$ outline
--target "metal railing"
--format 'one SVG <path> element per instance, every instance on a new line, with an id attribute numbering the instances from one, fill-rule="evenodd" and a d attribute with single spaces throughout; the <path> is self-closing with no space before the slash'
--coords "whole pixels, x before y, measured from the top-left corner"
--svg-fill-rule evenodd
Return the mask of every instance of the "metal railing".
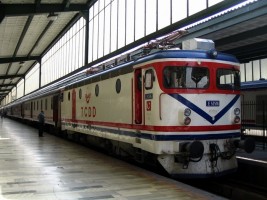
<path id="1" fill-rule="evenodd" d="M 242 102 L 241 106 L 242 110 L 242 114 L 241 129 L 244 137 L 250 136 L 251 137 L 255 138 L 257 145 L 261 145 L 264 150 L 267 146 L 267 102 L 265 101 L 249 101 L 247 102 Z"/>

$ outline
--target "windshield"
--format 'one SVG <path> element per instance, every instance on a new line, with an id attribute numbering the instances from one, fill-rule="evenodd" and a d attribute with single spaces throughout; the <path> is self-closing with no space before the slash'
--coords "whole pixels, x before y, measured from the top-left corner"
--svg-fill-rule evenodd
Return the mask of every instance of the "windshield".
<path id="1" fill-rule="evenodd" d="M 216 77 L 217 83 L 216 81 L 217 87 L 217 88 L 221 89 L 230 90 L 239 90 L 240 88 L 240 72 L 238 70 L 232 69 L 219 69 L 218 68 Z"/>
<path id="2" fill-rule="evenodd" d="M 168 66 L 164 68 L 163 75 L 163 83 L 165 88 L 207 88 L 209 85 L 209 71 L 207 68 L 203 67 L 199 67 L 181 66 Z"/>

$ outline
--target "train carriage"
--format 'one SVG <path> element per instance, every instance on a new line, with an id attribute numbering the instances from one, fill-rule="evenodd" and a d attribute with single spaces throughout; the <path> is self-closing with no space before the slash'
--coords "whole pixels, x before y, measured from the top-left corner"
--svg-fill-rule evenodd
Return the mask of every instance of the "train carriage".
<path id="1" fill-rule="evenodd" d="M 245 132 L 244 133 L 249 135 L 253 135 L 264 136 L 264 129 L 266 129 L 267 119 L 267 108 L 266 104 L 267 100 L 266 90 L 267 86 L 267 80 L 263 79 L 259 79 L 261 80 L 254 81 L 250 81 L 242 83 L 241 87 L 241 91 L 242 113 L 242 127 Z"/>

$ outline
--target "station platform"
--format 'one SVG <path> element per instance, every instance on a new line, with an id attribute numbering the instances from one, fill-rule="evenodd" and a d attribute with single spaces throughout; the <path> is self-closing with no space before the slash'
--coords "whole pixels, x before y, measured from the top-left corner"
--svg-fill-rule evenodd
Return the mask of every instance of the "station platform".
<path id="1" fill-rule="evenodd" d="M 155 200 L 192 199 L 196 200 L 215 199 L 225 199 L 223 198 L 187 185 L 171 179 L 166 178 L 95 151 L 83 146 L 64 140 L 53 135 L 45 134 L 43 138 L 39 138 L 36 129 L 6 118 L 0 120 L 0 200 L 11 200 L 15 199 L 28 200 L 84 200 L 107 199 L 130 200 Z"/>

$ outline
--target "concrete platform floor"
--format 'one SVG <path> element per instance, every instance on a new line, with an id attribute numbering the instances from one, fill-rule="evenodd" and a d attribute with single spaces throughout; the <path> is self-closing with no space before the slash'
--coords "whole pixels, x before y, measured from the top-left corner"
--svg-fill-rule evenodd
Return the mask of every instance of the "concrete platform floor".
<path id="1" fill-rule="evenodd" d="M 184 184 L 174 180 L 168 179 L 124 162 L 79 145 L 45 133 L 44 138 L 39 138 L 36 129 L 5 118 L 0 121 L 0 200 L 12 200 L 16 199 L 25 200 L 81 200 L 104 199 L 133 200 L 180 199 L 193 200 L 218 199 L 224 199 L 217 196 Z"/>

